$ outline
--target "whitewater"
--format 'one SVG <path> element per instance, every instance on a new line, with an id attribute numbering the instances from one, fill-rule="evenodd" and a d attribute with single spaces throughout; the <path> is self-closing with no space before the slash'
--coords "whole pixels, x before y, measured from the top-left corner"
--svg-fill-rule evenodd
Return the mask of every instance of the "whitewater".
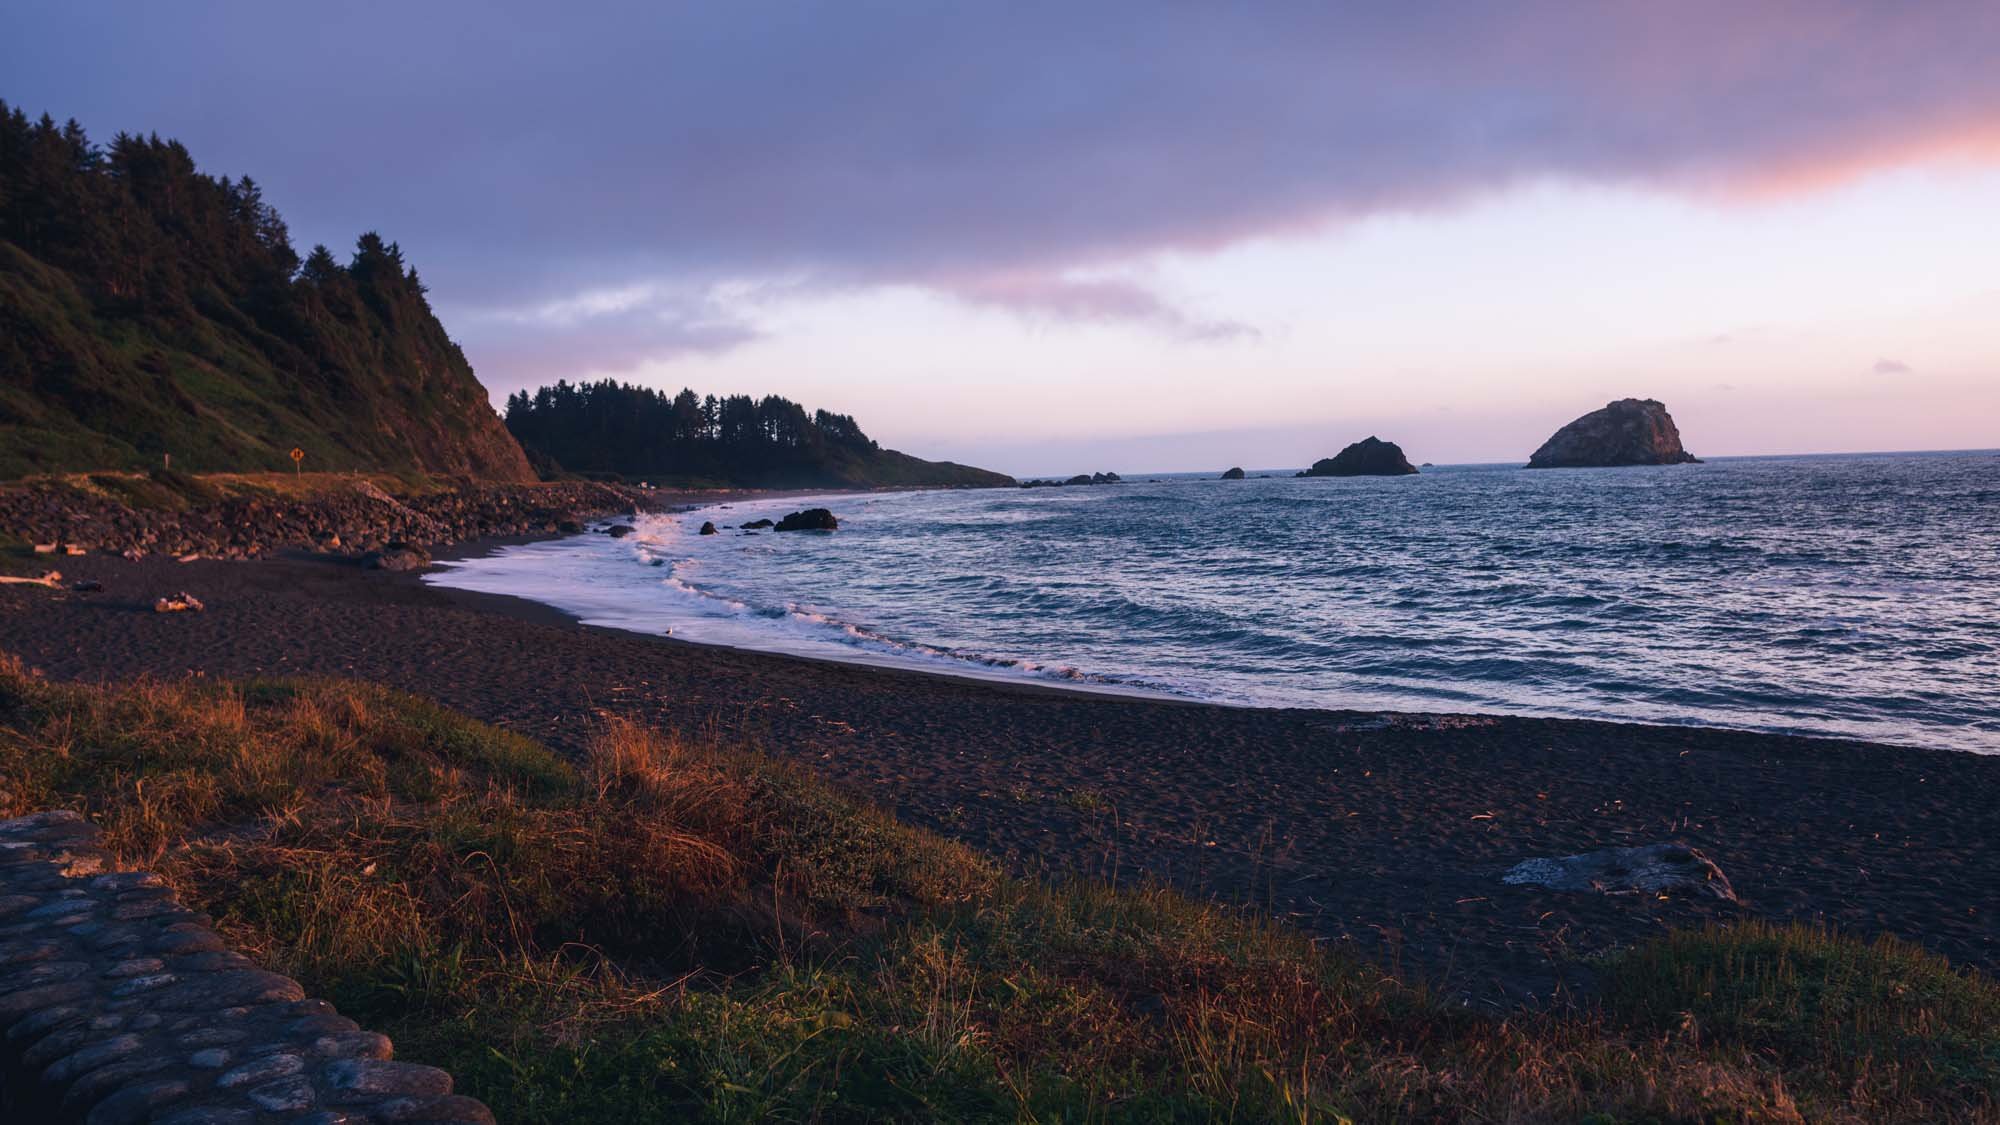
<path id="1" fill-rule="evenodd" d="M 982 677 L 1256 706 L 1502 713 L 1738 727 L 2000 753 L 2000 452 L 1730 459 L 1666 468 L 1525 471 L 1516 466 L 1445 466 L 1404 478 L 1295 479 L 1287 469 L 1237 482 L 1181 473 L 1085 487 L 784 496 L 636 518 L 628 538 L 593 533 L 516 546 L 452 563 L 426 580 L 450 587 L 531 598 L 592 624 L 734 647 Z M 832 507 L 843 523 L 836 533 L 743 532 L 741 524 L 813 506 Z"/>

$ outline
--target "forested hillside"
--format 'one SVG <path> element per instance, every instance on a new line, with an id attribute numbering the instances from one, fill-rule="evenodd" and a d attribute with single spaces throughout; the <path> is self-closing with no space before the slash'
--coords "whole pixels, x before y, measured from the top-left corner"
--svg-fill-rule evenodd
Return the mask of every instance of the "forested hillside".
<path id="1" fill-rule="evenodd" d="M 809 414 L 801 405 L 780 397 L 702 397 L 688 389 L 671 396 L 653 389 L 607 380 L 578 386 L 566 382 L 509 396 L 505 416 L 507 427 L 544 470 L 682 484 L 720 483 L 777 487 L 984 486 L 1013 485 L 1011 477 L 951 462 L 930 462 L 881 447 L 863 432 L 853 417 L 820 410 Z"/>
<path id="2" fill-rule="evenodd" d="M 395 243 L 365 233 L 344 265 L 322 245 L 300 261 L 283 220 L 248 176 L 234 181 L 202 174 L 179 142 L 122 134 L 100 147 L 75 123 L 35 120 L 0 101 L 0 478 L 47 471 L 152 467 L 171 454 L 173 468 L 198 471 L 290 469 L 289 449 L 303 448 L 308 469 L 420 470 L 506 480 L 532 479 L 528 462 L 502 425 L 467 361 L 430 310 L 422 283 Z"/>

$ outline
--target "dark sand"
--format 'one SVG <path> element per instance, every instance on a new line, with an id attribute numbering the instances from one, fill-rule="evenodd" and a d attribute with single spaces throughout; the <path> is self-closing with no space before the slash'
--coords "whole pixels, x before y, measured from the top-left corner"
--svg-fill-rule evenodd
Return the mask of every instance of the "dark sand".
<path id="1" fill-rule="evenodd" d="M 912 821 L 960 838 L 1029 873 L 1164 878 L 1206 898 L 1267 908 L 1313 934 L 1348 943 L 1394 972 L 1480 1003 L 1537 1002 L 1590 987 L 1583 955 L 1676 927 L 1745 916 L 1826 921 L 1858 936 L 1892 932 L 1989 972 L 2000 962 L 2000 757 L 1712 730 L 1537 719 L 1479 719 L 1235 708 L 1121 698 L 770 656 L 591 628 L 528 602 L 439 590 L 342 562 L 300 558 L 239 563 L 59 559 L 68 575 L 102 580 L 101 594 L 0 585 L 0 646 L 57 678 L 325 673 L 395 684 L 573 751 L 598 714 L 615 711 L 681 730 L 721 732 L 800 759 Z M 1672 839 L 1699 846 L 1727 872 L 1745 905 L 1559 893 L 1501 884 L 1499 875 L 1519 859 Z M 209 604 L 201 615 L 151 613 L 152 598 L 185 588 Z"/>

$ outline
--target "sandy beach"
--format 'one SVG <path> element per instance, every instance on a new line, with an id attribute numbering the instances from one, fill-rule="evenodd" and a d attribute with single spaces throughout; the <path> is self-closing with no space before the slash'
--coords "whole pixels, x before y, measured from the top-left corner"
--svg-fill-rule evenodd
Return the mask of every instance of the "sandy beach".
<path id="1" fill-rule="evenodd" d="M 427 588 L 413 576 L 362 571 L 347 560 L 300 555 L 250 562 L 127 561 L 96 555 L 62 560 L 66 577 L 101 581 L 101 593 L 0 587 L 0 645 L 51 677 L 338 675 L 390 683 L 573 751 L 597 717 L 612 712 L 801 758 L 835 782 L 1030 873 L 1170 882 L 1209 899 L 1262 908 L 1318 937 L 1350 945 L 1391 972 L 1481 1004 L 1543 1003 L 1591 986 L 1587 955 L 1672 928 L 1740 917 L 1825 922 L 1858 937 L 1889 932 L 1990 972 L 2000 960 L 2000 810 L 1986 796 L 2000 780 L 2000 759 L 1958 752 L 1716 730 L 1557 720 L 1251 709 L 1112 697 L 765 655 L 581 626 L 534 603 Z M 1726 871 L 1743 904 L 1609 897 L 1504 885 L 1499 876 L 1520 859 L 1671 840 L 1698 846 Z M 202 614 L 154 614 L 152 599 L 184 589 L 208 604 Z"/>

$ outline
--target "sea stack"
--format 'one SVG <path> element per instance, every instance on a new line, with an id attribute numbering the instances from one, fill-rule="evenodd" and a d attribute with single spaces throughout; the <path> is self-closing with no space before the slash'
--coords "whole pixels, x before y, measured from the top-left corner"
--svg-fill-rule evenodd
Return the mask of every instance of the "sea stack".
<path id="1" fill-rule="evenodd" d="M 1225 480 L 1240 480 L 1245 479 L 1245 471 L 1240 467 L 1232 467 L 1222 474 L 1220 479 Z"/>
<path id="2" fill-rule="evenodd" d="M 1301 477 L 1390 476 L 1415 474 L 1419 471 L 1408 460 L 1398 445 L 1371 436 L 1348 446 L 1335 456 L 1317 461 L 1307 470 L 1296 475 Z"/>
<path id="3" fill-rule="evenodd" d="M 1561 428 L 1533 454 L 1527 468 L 1604 467 L 1701 463 L 1683 448 L 1677 427 L 1662 403 L 1651 399 L 1621 399 L 1581 417 Z"/>

